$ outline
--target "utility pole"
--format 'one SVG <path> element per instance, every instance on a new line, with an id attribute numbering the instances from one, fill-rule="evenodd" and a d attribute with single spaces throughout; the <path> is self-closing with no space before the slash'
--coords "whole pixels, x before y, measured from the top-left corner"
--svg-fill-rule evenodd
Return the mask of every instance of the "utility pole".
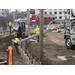
<path id="1" fill-rule="evenodd" d="M 15 15 L 16 17 L 15 18 L 17 19 L 17 10 L 16 8 Z"/>
<path id="2" fill-rule="evenodd" d="M 43 9 L 40 9 L 40 36 L 39 49 L 39 59 L 40 61 L 43 55 Z"/>
<path id="3" fill-rule="evenodd" d="M 28 36 L 30 36 L 30 13 L 29 9 L 27 9 L 27 13 L 28 25 Z"/>

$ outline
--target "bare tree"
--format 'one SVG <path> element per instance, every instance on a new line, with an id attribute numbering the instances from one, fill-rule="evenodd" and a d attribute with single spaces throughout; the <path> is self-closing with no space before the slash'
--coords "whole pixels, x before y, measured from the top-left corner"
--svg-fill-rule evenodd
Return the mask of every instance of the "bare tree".
<path id="1" fill-rule="evenodd" d="M 9 13 L 8 13 L 5 18 L 6 23 L 9 23 L 11 20 L 12 24 L 14 22 L 13 15 Z"/>
<path id="2" fill-rule="evenodd" d="M 13 23 L 14 20 L 12 14 L 8 13 L 10 12 L 5 12 L 5 15 L 4 16 L 0 16 L 0 26 L 4 26 L 2 27 L 6 28 L 8 23 L 11 21 Z"/>

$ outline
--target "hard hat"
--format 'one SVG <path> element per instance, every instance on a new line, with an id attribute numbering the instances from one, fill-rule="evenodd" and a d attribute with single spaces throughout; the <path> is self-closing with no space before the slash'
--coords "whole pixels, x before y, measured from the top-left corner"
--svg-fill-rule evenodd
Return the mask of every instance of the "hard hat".
<path id="1" fill-rule="evenodd" d="M 40 26 L 35 26 L 38 27 Z"/>

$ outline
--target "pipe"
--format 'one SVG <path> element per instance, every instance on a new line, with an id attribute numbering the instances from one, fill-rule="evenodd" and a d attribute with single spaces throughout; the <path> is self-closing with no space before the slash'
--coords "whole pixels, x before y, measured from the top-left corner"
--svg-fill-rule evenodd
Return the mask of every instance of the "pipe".
<path id="1" fill-rule="evenodd" d="M 30 39 L 36 37 L 40 35 L 38 34 L 34 34 L 36 35 L 33 35 L 21 40 L 21 43 Z M 48 30 L 43 33 L 45 33 L 50 32 Z"/>
<path id="2" fill-rule="evenodd" d="M 21 40 L 21 42 L 23 42 L 30 39 L 35 37 L 40 35 L 38 34 L 34 34 L 36 35 L 33 35 Z"/>

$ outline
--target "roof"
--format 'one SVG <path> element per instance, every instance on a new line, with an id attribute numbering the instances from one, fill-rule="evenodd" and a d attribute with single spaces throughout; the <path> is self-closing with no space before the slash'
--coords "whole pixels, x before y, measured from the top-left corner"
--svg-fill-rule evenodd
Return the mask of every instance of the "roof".
<path id="1" fill-rule="evenodd" d="M 44 17 L 57 17 L 53 14 L 44 14 Z M 39 14 L 36 14 L 36 17 L 39 17 Z"/>
<path id="2" fill-rule="evenodd" d="M 56 21 L 64 21 L 64 19 L 56 19 Z"/>
<path id="3" fill-rule="evenodd" d="M 30 9 L 30 11 L 35 11 L 35 9 Z"/>

